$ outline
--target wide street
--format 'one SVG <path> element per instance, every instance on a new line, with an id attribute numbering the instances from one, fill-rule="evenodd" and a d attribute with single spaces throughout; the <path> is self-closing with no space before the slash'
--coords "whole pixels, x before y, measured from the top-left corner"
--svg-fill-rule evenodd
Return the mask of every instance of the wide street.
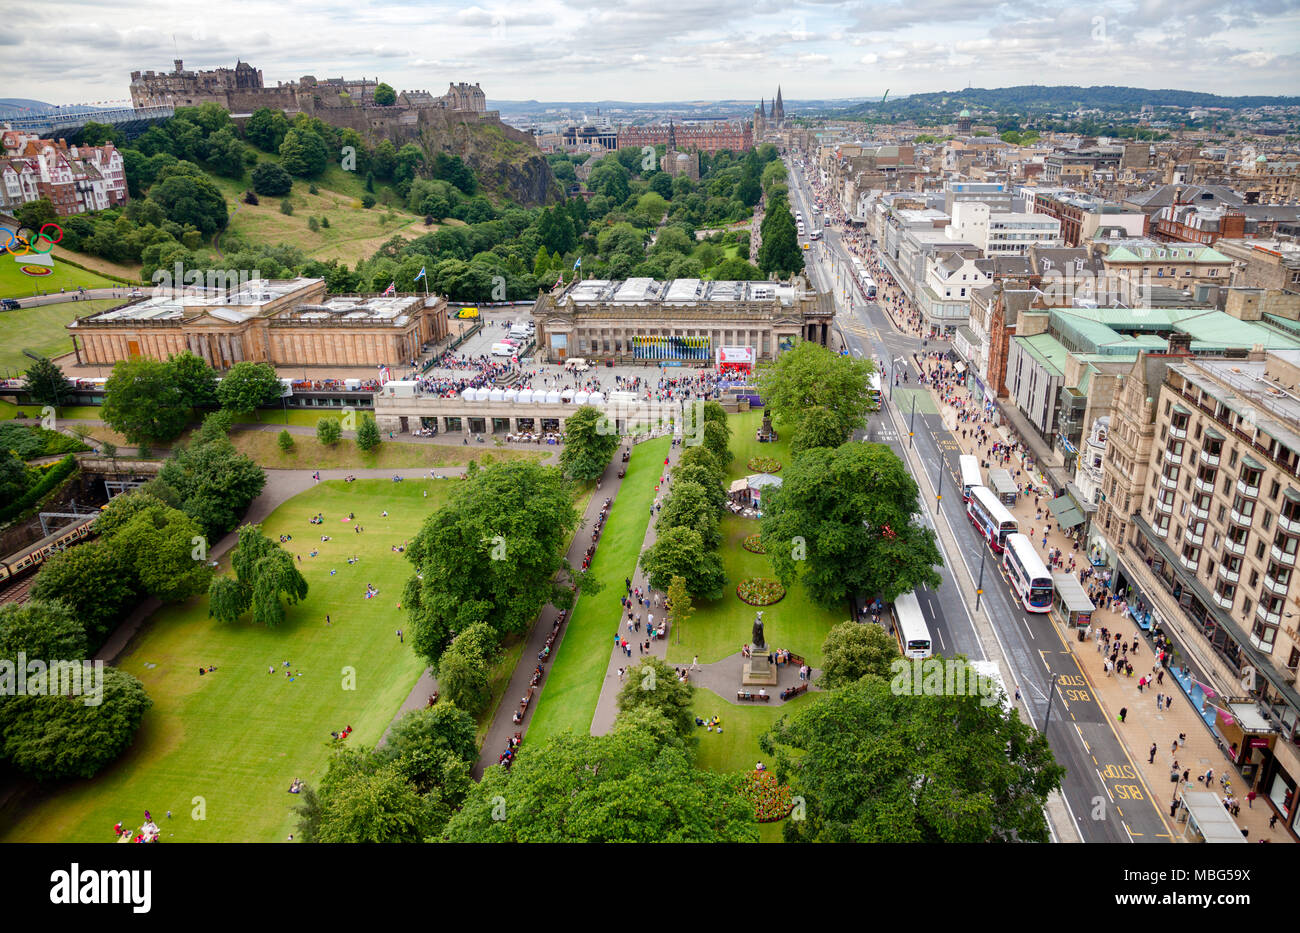
<path id="1" fill-rule="evenodd" d="M 882 410 L 872 417 L 862 439 L 888 444 L 915 471 L 918 460 L 929 481 L 921 486 L 925 520 L 936 529 L 945 561 L 938 590 L 923 589 L 917 593 L 938 655 L 963 654 L 973 660 L 1000 659 L 1009 688 L 1019 689 L 1031 724 L 1042 732 L 1051 706 L 1048 739 L 1057 761 L 1068 769 L 1062 788 L 1070 818 L 1084 842 L 1171 842 L 1170 829 L 1108 717 L 1094 697 L 1084 673 L 1056 625 L 1045 616 L 1030 617 L 1015 599 L 1002 576 L 999 561 L 967 519 L 956 471 L 959 445 L 929 393 L 920 387 L 914 355 L 948 350 L 946 343 L 901 334 L 878 304 L 867 301 L 853 280 L 852 254 L 838 227 L 811 213 L 815 204 L 809 181 L 797 166 L 791 165 L 791 205 L 804 214 L 808 230 L 824 228 L 823 239 L 804 252 L 813 287 L 835 292 L 837 303 L 836 328 L 843 346 L 855 356 L 884 362 Z M 906 370 L 909 381 L 893 391 L 888 369 L 895 360 L 899 379 Z M 971 601 L 981 577 L 984 586 L 978 613 Z M 914 438 L 908 438 L 908 425 L 914 425 Z M 956 573 L 967 575 L 959 584 Z"/>

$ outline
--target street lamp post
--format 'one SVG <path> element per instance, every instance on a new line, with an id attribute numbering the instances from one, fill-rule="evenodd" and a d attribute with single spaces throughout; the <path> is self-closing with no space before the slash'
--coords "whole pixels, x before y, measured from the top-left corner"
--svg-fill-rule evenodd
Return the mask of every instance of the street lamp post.
<path id="1" fill-rule="evenodd" d="M 1052 710 L 1055 690 L 1055 678 L 1049 670 L 1049 680 L 1051 685 L 1048 691 L 1049 702 L 1045 719 L 1043 731 L 1043 736 L 1046 737 L 1050 724 Z"/>
<path id="2" fill-rule="evenodd" d="M 982 546 L 980 549 L 980 559 L 979 578 L 977 584 L 977 598 L 974 611 L 978 612 L 981 604 L 983 589 L 983 581 L 985 562 L 985 550 Z"/>
<path id="3" fill-rule="evenodd" d="M 913 393 L 913 400 L 911 416 L 909 426 L 909 446 L 914 448 L 914 424 L 915 420 L 917 396 Z"/>

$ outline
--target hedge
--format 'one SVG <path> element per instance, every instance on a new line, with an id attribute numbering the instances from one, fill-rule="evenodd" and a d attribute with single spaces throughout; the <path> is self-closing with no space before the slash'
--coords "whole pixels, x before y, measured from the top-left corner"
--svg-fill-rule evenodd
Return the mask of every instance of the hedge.
<path id="1" fill-rule="evenodd" d="M 77 460 L 73 455 L 68 455 L 48 468 L 38 482 L 21 497 L 8 505 L 0 508 L 0 522 L 6 522 L 22 513 L 33 506 L 58 485 L 69 477 L 77 469 Z"/>

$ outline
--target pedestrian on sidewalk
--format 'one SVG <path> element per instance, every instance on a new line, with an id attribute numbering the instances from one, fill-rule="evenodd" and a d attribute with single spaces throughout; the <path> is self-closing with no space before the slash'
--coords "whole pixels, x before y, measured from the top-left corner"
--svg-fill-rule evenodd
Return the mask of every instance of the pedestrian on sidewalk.
<path id="1" fill-rule="evenodd" d="M 1153 764 L 1155 756 L 1157 752 L 1157 744 L 1153 742 L 1150 748 L 1149 753 L 1149 764 Z"/>
<path id="2" fill-rule="evenodd" d="M 1246 797 L 1248 804 L 1248 808 L 1253 809 L 1253 801 L 1257 796 L 1257 790 L 1252 789 L 1247 793 Z"/>
<path id="3" fill-rule="evenodd" d="M 1181 748 L 1184 746 L 1186 739 L 1185 733 L 1179 733 L 1177 743 L 1178 741 L 1178 747 Z"/>
<path id="4" fill-rule="evenodd" d="M 1163 694 L 1157 693 L 1157 711 L 1161 710 L 1163 707 Z"/>
<path id="5" fill-rule="evenodd" d="M 695 655 L 691 666 L 691 670 L 700 670 L 699 666 L 698 655 Z"/>
<path id="6" fill-rule="evenodd" d="M 1121 723 L 1125 723 L 1127 714 L 1127 707 L 1122 707 L 1119 712 L 1118 717 L 1118 721 Z"/>

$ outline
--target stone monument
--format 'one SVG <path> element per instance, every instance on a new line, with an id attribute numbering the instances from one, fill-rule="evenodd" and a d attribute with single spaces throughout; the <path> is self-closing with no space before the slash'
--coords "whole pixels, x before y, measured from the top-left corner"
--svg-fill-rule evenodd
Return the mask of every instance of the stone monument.
<path id="1" fill-rule="evenodd" d="M 770 662 L 765 637 L 762 611 L 757 611 L 752 631 L 751 658 L 743 665 L 742 686 L 776 686 L 778 682 L 777 672 Z"/>
<path id="2" fill-rule="evenodd" d="M 779 435 L 772 426 L 770 413 L 765 411 L 760 428 L 755 435 L 758 442 L 774 442 L 779 439 Z"/>

